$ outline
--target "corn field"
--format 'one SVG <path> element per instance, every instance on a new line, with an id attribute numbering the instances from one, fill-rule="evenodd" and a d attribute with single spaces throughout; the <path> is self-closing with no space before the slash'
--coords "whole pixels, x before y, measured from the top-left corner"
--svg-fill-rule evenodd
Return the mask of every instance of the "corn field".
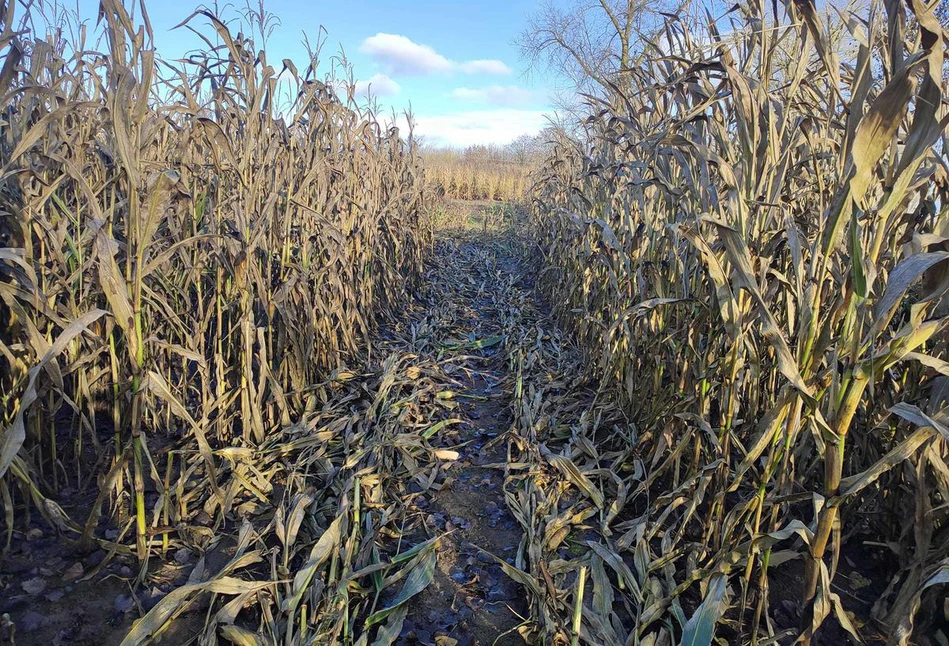
<path id="1" fill-rule="evenodd" d="M 436 190 L 449 199 L 468 200 L 518 201 L 524 201 L 530 187 L 529 169 L 523 168 L 481 169 L 471 168 L 464 164 L 454 166 L 437 165 L 431 166 L 431 180 Z"/>
<path id="2" fill-rule="evenodd" d="M 467 200 L 525 201 L 531 186 L 531 174 L 539 162 L 536 156 L 525 152 L 517 153 L 511 150 L 486 147 L 473 147 L 462 151 L 435 149 L 423 151 L 429 178 L 437 191 L 448 199 Z"/>
<path id="3" fill-rule="evenodd" d="M 357 377 L 346 367 L 364 357 L 377 320 L 399 307 L 421 276 L 423 252 L 430 244 L 431 199 L 415 144 L 360 110 L 319 73 L 316 56 L 298 69 L 289 59 L 275 67 L 248 37 L 231 32 L 222 20 L 202 9 L 188 20 L 204 30 L 207 49 L 178 64 L 157 59 L 147 16 L 133 17 L 122 4 L 102 1 L 103 50 L 96 51 L 84 28 L 30 36 L 18 2 L 2 2 L 2 200 L 4 245 L 0 250 L 0 397 L 0 495 L 5 517 L 4 552 L 10 549 L 16 526 L 38 512 L 65 540 L 120 555 L 133 554 L 145 573 L 149 557 L 187 546 L 204 550 L 229 519 L 284 511 L 270 479 L 285 471 L 286 453 L 312 452 L 332 392 Z M 194 584 L 219 589 L 238 585 L 228 572 L 261 559 L 248 549 L 252 534 L 248 524 L 242 531 L 232 566 Z M 291 465 L 284 502 L 295 511 L 314 501 L 293 484 L 305 460 Z M 284 533 L 288 560 L 301 521 L 288 512 Z M 74 498 L 91 487 L 98 495 L 81 505 Z M 305 439 L 273 446 L 284 433 Z M 330 458 L 318 451 L 312 459 L 320 465 Z M 117 527 L 117 537 L 105 538 L 104 528 Z"/>
<path id="4" fill-rule="evenodd" d="M 684 629 L 707 630 L 720 616 L 728 643 L 771 643 L 799 635 L 804 644 L 836 622 L 842 639 L 859 630 L 838 585 L 855 572 L 884 578 L 871 614 L 889 644 L 933 643 L 932 621 L 945 622 L 944 585 L 949 568 L 949 408 L 946 293 L 949 284 L 944 32 L 929 3 L 881 1 L 819 13 L 813 2 L 741 3 L 725 18 L 693 26 L 670 18 L 635 69 L 623 70 L 606 99 L 592 99 L 580 141 L 562 138 L 548 159 L 532 199 L 535 235 L 543 252 L 542 287 L 561 321 L 574 331 L 599 380 L 599 389 L 628 412 L 630 424 L 607 430 L 591 421 L 574 429 L 572 456 L 585 458 L 616 523 L 601 522 L 602 541 L 614 561 L 634 559 L 645 579 L 632 591 L 637 631 L 641 643 L 670 643 L 668 616 L 701 602 Z M 868 544 L 884 553 L 879 566 L 852 560 L 851 553 Z M 774 619 L 787 595 L 801 610 L 795 626 Z M 609 643 L 616 617 L 605 605 L 601 632 L 589 643 Z M 605 474 L 595 458 L 608 451 L 624 456 Z"/>
<path id="5" fill-rule="evenodd" d="M 0 562 L 0 644 L 471 645 L 925 644 L 949 644 L 949 298 L 949 244 L 945 30 L 926 0 L 881 0 L 842 8 L 794 0 L 664 14 L 659 32 L 643 37 L 636 65 L 616 72 L 601 96 L 584 96 L 586 117 L 575 131 L 551 130 L 545 159 L 535 164 L 458 166 L 357 104 L 349 70 L 322 66 L 317 50 L 303 63 L 267 61 L 264 10 L 239 23 L 201 8 L 183 21 L 206 45 L 178 62 L 160 57 L 144 5 L 102 0 L 96 27 L 55 20 L 42 35 L 31 4 L 0 0 L 0 235 L 0 502 L 4 518 Z M 508 202 L 489 206 L 440 201 L 438 194 Z"/>

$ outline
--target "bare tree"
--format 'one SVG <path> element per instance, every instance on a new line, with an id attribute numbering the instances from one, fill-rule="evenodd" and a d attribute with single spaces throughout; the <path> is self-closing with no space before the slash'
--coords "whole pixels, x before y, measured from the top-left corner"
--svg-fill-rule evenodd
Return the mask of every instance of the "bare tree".
<path id="1" fill-rule="evenodd" d="M 591 94 L 609 93 L 610 85 L 619 82 L 618 71 L 630 68 L 637 54 L 643 50 L 639 46 L 642 34 L 653 30 L 659 16 L 658 11 L 670 3 L 659 0 L 580 0 L 572 2 L 545 0 L 543 6 L 529 18 L 528 26 L 515 41 L 533 71 L 550 71 L 566 79 L 575 91 Z"/>
<path id="2" fill-rule="evenodd" d="M 508 152 L 518 164 L 525 165 L 537 160 L 544 152 L 549 128 L 547 128 L 535 135 L 522 135 L 511 142 L 505 147 Z"/>

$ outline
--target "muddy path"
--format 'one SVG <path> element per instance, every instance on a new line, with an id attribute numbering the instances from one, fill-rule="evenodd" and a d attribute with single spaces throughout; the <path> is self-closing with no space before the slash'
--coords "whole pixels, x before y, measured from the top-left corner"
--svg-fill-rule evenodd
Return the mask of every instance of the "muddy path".
<path id="1" fill-rule="evenodd" d="M 413 323 L 451 333 L 423 349 L 437 354 L 442 361 L 455 366 L 461 388 L 454 396 L 457 425 L 440 435 L 440 444 L 448 451 L 455 451 L 458 459 L 446 466 L 444 478 L 437 487 L 416 497 L 411 510 L 421 520 L 416 541 L 440 535 L 434 581 L 412 601 L 398 644 L 480 645 L 524 643 L 518 631 L 525 623 L 527 609 L 522 588 L 503 572 L 499 560 L 513 566 L 523 533 L 505 504 L 504 483 L 512 421 L 511 376 L 503 346 L 512 298 L 521 297 L 527 278 L 518 258 L 501 243 L 448 235 L 437 242 L 436 264 L 425 290 L 428 300 L 424 315 Z"/>

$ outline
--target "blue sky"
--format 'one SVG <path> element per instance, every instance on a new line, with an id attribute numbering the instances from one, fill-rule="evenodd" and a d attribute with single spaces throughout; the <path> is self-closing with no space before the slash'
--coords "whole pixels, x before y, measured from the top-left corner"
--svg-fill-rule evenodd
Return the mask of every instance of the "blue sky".
<path id="1" fill-rule="evenodd" d="M 546 125 L 545 114 L 552 113 L 550 84 L 544 79 L 527 78 L 516 47 L 511 44 L 540 0 L 421 1 L 410 2 L 367 0 L 265 0 L 264 8 L 281 20 L 267 43 L 268 62 L 279 70 L 281 59 L 290 58 L 302 68 L 307 60 L 302 40 L 305 33 L 315 42 L 321 25 L 326 29 L 326 42 L 321 57 L 325 61 L 342 50 L 352 65 L 360 94 L 370 88 L 386 112 L 411 108 L 417 121 L 417 133 L 431 144 L 461 146 L 483 143 L 503 144 L 522 134 L 534 134 Z M 159 54 L 164 58 L 177 58 L 198 42 L 186 29 L 170 29 L 194 11 L 197 3 L 178 0 L 145 0 Z M 85 17 L 94 16 L 99 0 L 79 0 L 80 13 Z M 192 24 L 206 34 L 213 33 L 205 18 L 199 17 Z M 245 8 L 245 0 L 237 0 L 224 13 L 235 17 L 235 10 Z"/>

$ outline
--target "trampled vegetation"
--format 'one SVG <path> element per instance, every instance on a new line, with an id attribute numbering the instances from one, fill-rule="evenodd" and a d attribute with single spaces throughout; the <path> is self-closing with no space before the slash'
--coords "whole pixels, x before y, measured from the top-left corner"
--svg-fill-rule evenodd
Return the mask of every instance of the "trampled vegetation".
<path id="1" fill-rule="evenodd" d="M 949 570 L 949 358 L 946 296 L 949 286 L 944 28 L 924 0 L 892 1 L 823 13 L 807 0 L 667 15 L 586 102 L 579 127 L 552 131 L 524 206 L 446 207 L 436 193 L 470 199 L 517 201 L 527 186 L 526 163 L 452 165 L 464 155 L 420 151 L 417 141 L 355 104 L 348 83 L 320 72 L 319 61 L 267 63 L 265 16 L 251 16 L 258 42 L 204 10 L 187 19 L 208 46 L 182 62 L 160 60 L 145 16 L 111 0 L 101 2 L 101 40 L 65 25 L 43 38 L 10 0 L 2 3 L 0 173 L 0 499 L 4 519 L 0 643 L 401 644 L 605 644 L 946 643 Z"/>

